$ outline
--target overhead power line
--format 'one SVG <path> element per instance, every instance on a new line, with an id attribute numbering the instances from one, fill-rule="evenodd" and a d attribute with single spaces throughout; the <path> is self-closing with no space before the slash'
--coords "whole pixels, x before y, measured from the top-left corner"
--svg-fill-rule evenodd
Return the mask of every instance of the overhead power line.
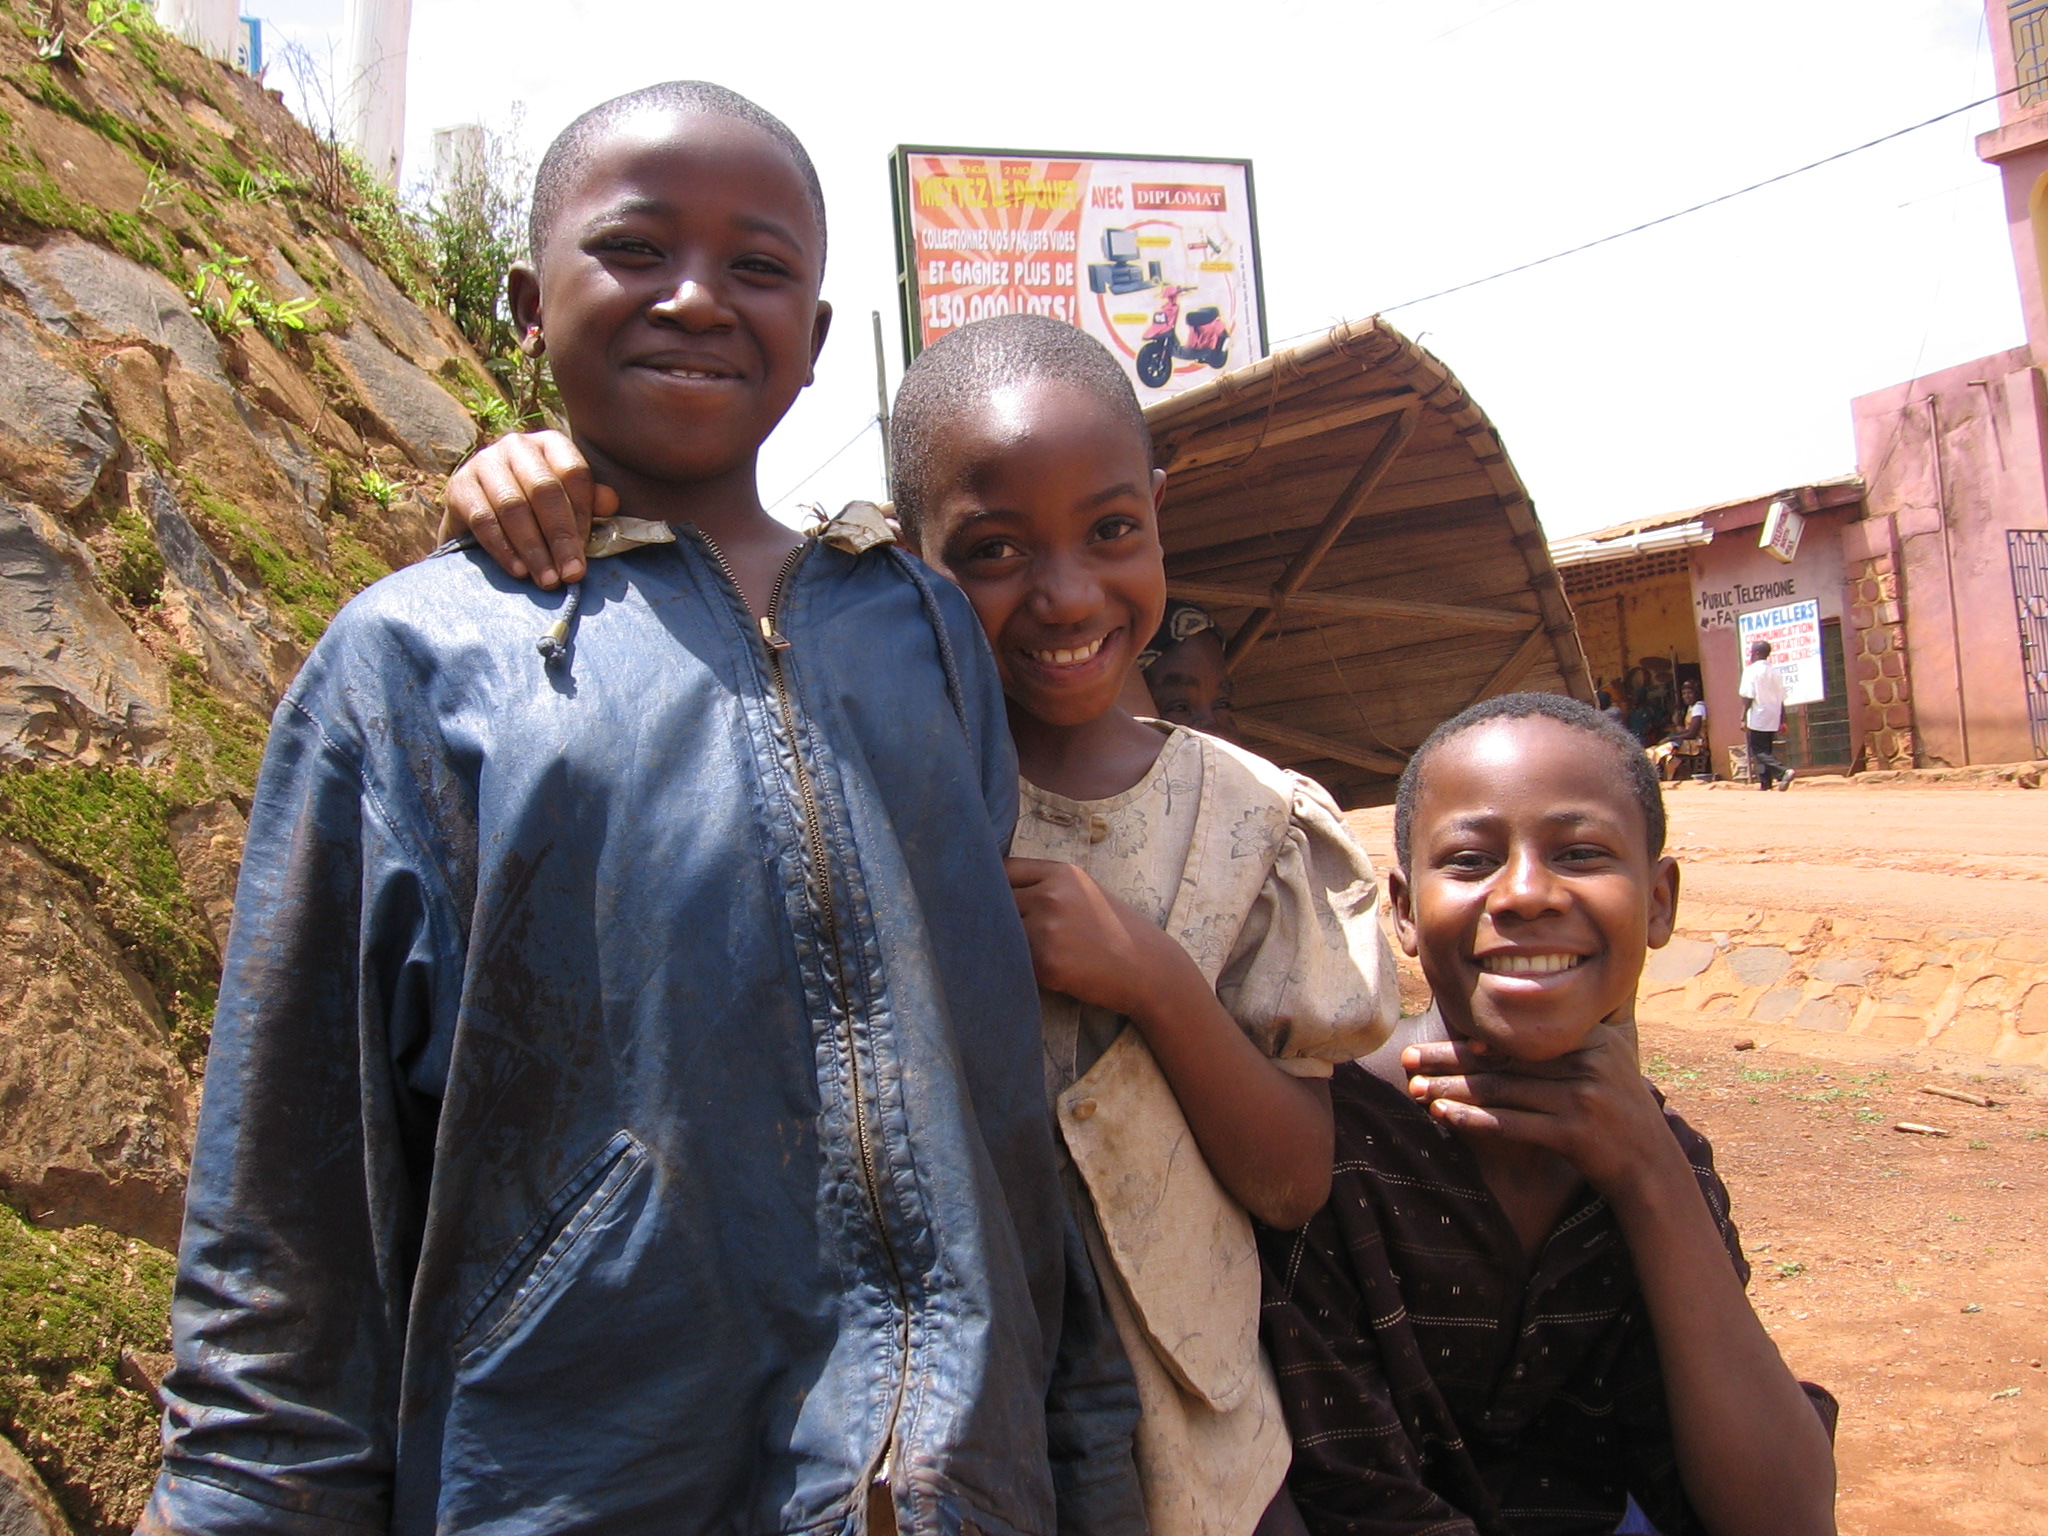
<path id="1" fill-rule="evenodd" d="M 780 506 L 801 490 L 864 437 L 869 431 L 878 428 L 879 418 L 870 416 L 850 438 L 781 496 L 766 504 L 770 507 Z"/>
<path id="2" fill-rule="evenodd" d="M 2023 88 L 2018 85 L 1888 133 L 1858 145 L 1623 230 L 1503 270 L 1377 310 L 1378 314 L 1386 314 L 1501 280 L 1628 237 L 1783 182 L 1992 103 Z"/>

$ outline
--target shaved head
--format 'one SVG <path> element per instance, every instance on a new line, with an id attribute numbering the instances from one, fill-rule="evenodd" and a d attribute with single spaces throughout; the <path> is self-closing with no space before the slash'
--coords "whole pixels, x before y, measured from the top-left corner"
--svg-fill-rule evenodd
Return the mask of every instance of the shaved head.
<path id="1" fill-rule="evenodd" d="M 1051 382 L 1069 386 L 1095 399 L 1106 418 L 1126 423 L 1149 464 L 1152 452 L 1150 432 L 1128 375 L 1105 347 L 1074 325 L 1044 316 L 1012 315 L 978 321 L 951 332 L 922 351 L 906 371 L 894 401 L 890 423 L 893 501 L 903 527 L 915 536 L 937 487 L 930 484 L 948 428 L 984 413 L 996 397 L 1022 384 Z"/>
<path id="2" fill-rule="evenodd" d="M 793 132 L 775 116 L 740 94 L 710 82 L 686 80 L 659 83 L 612 99 L 590 109 L 570 123 L 547 148 L 536 173 L 530 212 L 529 241 L 534 260 L 538 260 L 549 232 L 595 146 L 631 118 L 649 112 L 713 115 L 745 123 L 772 137 L 785 150 L 803 178 L 817 222 L 822 250 L 827 225 L 822 185 L 810 157 Z"/>

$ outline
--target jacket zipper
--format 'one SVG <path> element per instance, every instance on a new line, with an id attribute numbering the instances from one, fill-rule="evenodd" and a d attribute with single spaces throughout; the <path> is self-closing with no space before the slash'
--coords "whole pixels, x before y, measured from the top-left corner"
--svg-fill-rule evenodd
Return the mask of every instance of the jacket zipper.
<path id="1" fill-rule="evenodd" d="M 765 647 L 778 708 L 790 747 L 804 823 L 806 851 L 814 902 L 822 924 L 831 961 L 831 986 L 843 1022 L 842 1039 L 849 1063 L 854 1124 L 864 1194 L 889 1267 L 898 1308 L 900 1367 L 895 1400 L 891 1407 L 883 1454 L 871 1482 L 885 1478 L 894 1460 L 896 1430 L 910 1371 L 907 1288 L 885 1218 L 854 1026 L 853 1010 L 846 983 L 830 857 L 816 784 L 802 748 L 794 702 L 786 674 L 785 657 L 793 643 L 779 630 L 780 609 L 790 577 L 811 546 L 808 540 L 791 550 L 776 575 L 766 612 L 757 623 Z M 718 544 L 698 529 L 718 568 L 745 604 L 744 592 Z"/>

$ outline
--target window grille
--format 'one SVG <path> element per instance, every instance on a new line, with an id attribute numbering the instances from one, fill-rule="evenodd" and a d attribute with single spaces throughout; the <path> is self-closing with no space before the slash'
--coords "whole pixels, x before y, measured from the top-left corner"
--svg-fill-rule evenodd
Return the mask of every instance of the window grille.
<path id="1" fill-rule="evenodd" d="M 2048 100 L 2048 0 L 2007 0 L 2019 106 L 2026 107 Z"/>

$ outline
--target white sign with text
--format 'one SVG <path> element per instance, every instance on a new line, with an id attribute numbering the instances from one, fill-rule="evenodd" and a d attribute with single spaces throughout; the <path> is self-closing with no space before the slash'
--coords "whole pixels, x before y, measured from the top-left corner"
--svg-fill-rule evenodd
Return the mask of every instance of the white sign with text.
<path id="1" fill-rule="evenodd" d="M 1741 656 L 1746 660 L 1753 642 L 1763 639 L 1771 644 L 1770 661 L 1785 683 L 1785 705 L 1790 706 L 1816 702 L 1825 697 L 1821 640 L 1821 618 L 1818 601 L 1811 599 L 1740 613 L 1737 618 Z"/>

